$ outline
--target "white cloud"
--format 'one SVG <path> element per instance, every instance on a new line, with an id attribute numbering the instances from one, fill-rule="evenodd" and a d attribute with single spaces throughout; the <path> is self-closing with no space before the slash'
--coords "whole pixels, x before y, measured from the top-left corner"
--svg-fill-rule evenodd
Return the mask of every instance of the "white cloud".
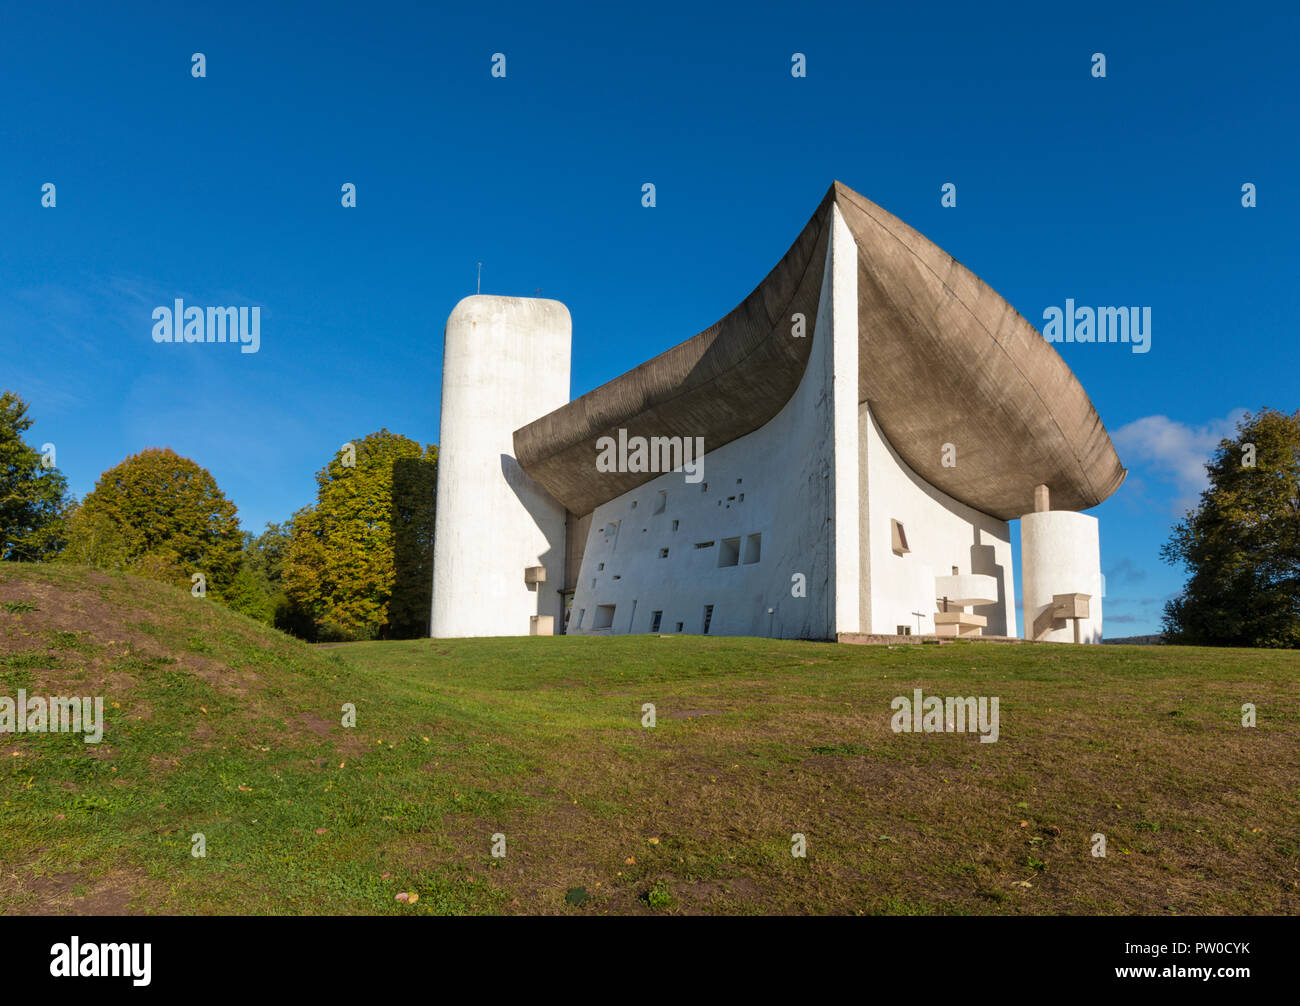
<path id="1" fill-rule="evenodd" d="M 1200 493 L 1208 486 L 1204 465 L 1221 440 L 1235 434 L 1237 424 L 1247 411 L 1238 407 L 1222 419 L 1214 419 L 1199 427 L 1181 423 L 1162 415 L 1143 417 L 1121 427 L 1112 434 L 1112 439 L 1125 465 L 1140 464 L 1148 475 L 1172 485 L 1176 490 L 1175 509 L 1179 513 L 1196 506 Z"/>

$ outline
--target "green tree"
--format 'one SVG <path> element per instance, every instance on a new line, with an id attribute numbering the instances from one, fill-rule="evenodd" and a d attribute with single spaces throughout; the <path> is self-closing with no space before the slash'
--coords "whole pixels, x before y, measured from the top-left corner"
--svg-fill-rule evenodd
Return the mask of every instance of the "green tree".
<path id="1" fill-rule="evenodd" d="M 289 601 L 311 617 L 320 639 L 358 639 L 412 636 L 427 631 L 437 450 L 383 429 L 345 448 L 317 473 L 317 503 L 295 514 L 290 545 L 283 561 L 283 584 Z"/>
<path id="2" fill-rule="evenodd" d="M 1185 566 L 1190 575 L 1181 595 L 1164 605 L 1164 632 L 1167 643 L 1272 647 L 1300 647 L 1300 411 L 1289 414 L 1266 408 L 1241 420 L 1236 438 L 1223 440 L 1206 467 L 1210 482 L 1197 508 L 1176 525 L 1161 553 L 1168 563 Z"/>
<path id="3" fill-rule="evenodd" d="M 268 523 L 262 535 L 244 532 L 241 552 L 242 562 L 231 588 L 222 599 L 226 605 L 267 625 L 311 641 L 317 639 L 314 620 L 288 597 L 283 587 L 283 563 L 292 539 L 293 519 L 283 523 Z"/>
<path id="4" fill-rule="evenodd" d="M 66 477 L 55 467 L 49 465 L 40 451 L 24 442 L 22 436 L 32 425 L 26 403 L 15 394 L 5 390 L 0 396 L 0 560 L 38 561 L 52 557 L 64 546 L 69 502 L 66 490 Z"/>
<path id="5" fill-rule="evenodd" d="M 241 538 L 235 505 L 226 498 L 209 472 L 168 448 L 149 448 L 106 471 L 70 520 L 67 559 L 97 565 L 115 565 L 161 581 L 189 587 L 192 572 L 203 573 L 209 595 L 220 598 L 232 589 L 241 563 Z"/>

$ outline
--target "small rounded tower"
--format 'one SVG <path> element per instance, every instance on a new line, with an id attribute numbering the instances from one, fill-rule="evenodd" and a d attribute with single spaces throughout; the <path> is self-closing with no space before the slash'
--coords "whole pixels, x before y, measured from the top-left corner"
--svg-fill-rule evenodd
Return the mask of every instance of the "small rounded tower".
<path id="1" fill-rule="evenodd" d="M 1102 578 L 1100 570 L 1099 528 L 1097 519 L 1077 511 L 1050 511 L 1047 486 L 1039 486 L 1035 493 L 1036 512 L 1021 516 L 1021 543 L 1023 614 L 1026 639 L 1057 642 L 1098 643 L 1102 641 Z"/>

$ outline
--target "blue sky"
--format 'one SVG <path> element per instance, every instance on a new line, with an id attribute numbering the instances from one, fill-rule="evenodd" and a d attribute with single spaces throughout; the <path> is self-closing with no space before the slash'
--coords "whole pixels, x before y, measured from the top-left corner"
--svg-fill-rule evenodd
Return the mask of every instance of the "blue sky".
<path id="1" fill-rule="evenodd" d="M 199 11 L 173 4 L 5 6 L 0 52 L 0 381 L 30 402 L 35 443 L 53 442 L 75 493 L 87 493 L 102 470 L 147 446 L 170 446 L 210 469 L 252 530 L 314 500 L 314 472 L 345 442 L 382 427 L 436 443 L 443 321 L 483 268 L 483 292 L 558 298 L 574 316 L 572 394 L 579 395 L 706 327 L 734 307 L 780 257 L 836 177 L 898 215 L 983 277 L 1037 327 L 1051 305 L 1150 305 L 1153 348 L 1144 356 L 1117 345 L 1058 346 L 1092 397 L 1130 472 L 1128 483 L 1100 508 L 1108 636 L 1152 632 L 1182 576 L 1157 558 L 1172 520 L 1200 488 L 1200 464 L 1242 408 L 1295 408 L 1300 369 L 1294 320 L 1300 307 L 1297 15 L 1280 3 L 1209 10 L 1100 3 L 1060 11 L 1038 4 L 537 5 L 533 4 L 226 4 Z M 190 304 L 261 306 L 262 349 L 154 344 L 150 313 L 180 297 Z M 793 52 L 806 53 L 808 77 L 790 76 Z M 357 208 L 340 206 L 342 183 L 357 185 Z M 957 208 L 940 207 L 943 183 L 957 185 Z M 207 56 L 207 78 L 190 76 L 193 52 Z M 641 184 L 657 185 L 657 207 L 641 207 Z M 1107 78 L 1090 75 L 1093 52 L 1106 54 Z M 1241 207 L 1244 182 L 1257 185 L 1258 207 Z M 494 52 L 506 54 L 506 78 L 489 75 Z M 41 207 L 43 183 L 56 184 L 57 206 Z"/>

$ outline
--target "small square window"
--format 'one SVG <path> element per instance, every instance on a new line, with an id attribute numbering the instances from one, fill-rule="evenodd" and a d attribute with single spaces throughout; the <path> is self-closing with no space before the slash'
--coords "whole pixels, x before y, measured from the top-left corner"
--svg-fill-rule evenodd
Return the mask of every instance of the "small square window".
<path id="1" fill-rule="evenodd" d="M 676 623 L 676 632 L 680 633 L 683 631 L 684 623 L 680 621 Z"/>
<path id="2" fill-rule="evenodd" d="M 661 548 L 659 551 L 659 558 L 667 558 L 669 554 L 669 548 Z"/>
<path id="3" fill-rule="evenodd" d="M 717 564 L 719 568 L 735 566 L 739 564 L 740 556 L 740 537 L 722 539 Z"/>
<path id="4" fill-rule="evenodd" d="M 598 605 L 596 610 L 592 628 L 596 630 L 610 628 L 613 622 L 616 605 Z"/>

